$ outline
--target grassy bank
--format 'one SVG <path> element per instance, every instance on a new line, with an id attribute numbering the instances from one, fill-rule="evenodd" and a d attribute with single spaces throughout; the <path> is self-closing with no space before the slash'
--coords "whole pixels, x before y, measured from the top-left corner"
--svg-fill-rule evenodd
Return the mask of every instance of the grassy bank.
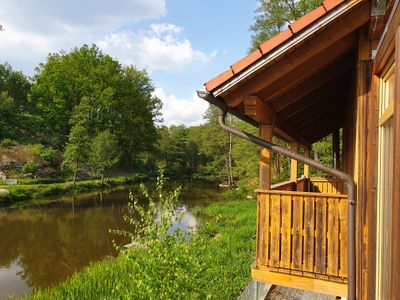
<path id="1" fill-rule="evenodd" d="M 255 214 L 256 206 L 255 201 L 242 200 L 213 204 L 208 207 L 196 210 L 196 214 L 202 217 L 204 221 L 189 243 L 175 243 L 172 238 L 166 246 L 165 241 L 158 242 L 151 249 L 134 248 L 114 259 L 108 259 L 91 265 L 82 272 L 76 274 L 69 280 L 54 288 L 38 291 L 26 299 L 235 299 L 244 288 L 250 279 L 250 265 L 254 256 Z"/>
<path id="2" fill-rule="evenodd" d="M 46 197 L 49 196 L 86 192 L 102 188 L 100 180 L 92 180 L 78 181 L 74 184 L 73 182 L 53 183 L 44 183 L 39 178 L 30 182 L 26 181 L 21 184 L 15 185 L 0 186 L 0 189 L 6 189 L 9 191 L 9 195 L 0 200 L 7 204 L 15 203 L 15 202 Z M 112 178 L 110 178 L 104 181 L 103 186 L 105 188 L 131 183 L 145 181 L 151 178 L 145 174 L 135 174 L 135 175 Z"/>

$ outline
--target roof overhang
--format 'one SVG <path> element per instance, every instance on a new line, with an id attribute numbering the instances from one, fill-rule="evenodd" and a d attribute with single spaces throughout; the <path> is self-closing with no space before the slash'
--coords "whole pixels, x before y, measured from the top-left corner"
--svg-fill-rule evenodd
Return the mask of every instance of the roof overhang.
<path id="1" fill-rule="evenodd" d="M 289 26 L 287 30 L 261 45 L 258 50 L 232 65 L 230 69 L 205 84 L 210 99 L 217 99 L 230 109 L 234 115 L 250 120 L 253 125 L 274 124 L 274 134 L 288 141 L 297 141 L 304 145 L 312 143 L 342 126 L 347 99 L 351 96 L 351 85 L 360 35 L 359 29 L 369 23 L 371 6 L 369 1 L 361 0 L 352 0 L 345 2 L 338 0 L 328 0 L 318 8 Z M 261 111 L 271 112 L 254 115 L 255 106 L 262 107 Z"/>

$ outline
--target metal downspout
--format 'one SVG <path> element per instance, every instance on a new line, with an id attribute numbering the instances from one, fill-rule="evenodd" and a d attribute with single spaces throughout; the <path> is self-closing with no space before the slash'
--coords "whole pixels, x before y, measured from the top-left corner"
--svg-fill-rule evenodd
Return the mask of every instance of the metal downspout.
<path id="1" fill-rule="evenodd" d="M 352 300 L 356 300 L 356 285 L 355 262 L 355 204 L 356 206 L 355 197 L 355 184 L 353 178 L 348 174 L 336 169 L 324 165 L 316 161 L 288 150 L 248 133 L 241 131 L 229 126 L 225 123 L 225 119 L 228 109 L 223 102 L 215 98 L 211 94 L 204 92 L 198 92 L 198 96 L 213 104 L 216 104 L 219 108 L 218 122 L 220 127 L 227 132 L 254 143 L 262 147 L 267 148 L 277 153 L 298 161 L 304 164 L 306 164 L 345 181 L 347 186 L 348 198 L 348 280 L 348 299 Z"/>

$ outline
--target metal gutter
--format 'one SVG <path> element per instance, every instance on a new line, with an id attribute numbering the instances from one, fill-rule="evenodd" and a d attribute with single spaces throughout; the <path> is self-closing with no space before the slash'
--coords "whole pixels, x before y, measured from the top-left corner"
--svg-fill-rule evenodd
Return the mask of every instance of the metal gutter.
<path id="1" fill-rule="evenodd" d="M 356 300 L 356 285 L 355 262 L 355 207 L 356 203 L 355 198 L 355 184 L 353 178 L 348 174 L 336 169 L 326 166 L 321 163 L 278 146 L 274 144 L 248 133 L 241 131 L 229 126 L 225 122 L 226 115 L 229 110 L 224 102 L 213 97 L 207 92 L 202 92 L 198 91 L 198 96 L 213 104 L 217 105 L 219 108 L 218 124 L 224 130 L 232 134 L 275 152 L 308 165 L 345 181 L 347 186 L 348 202 L 348 282 L 348 299 L 352 300 Z"/>

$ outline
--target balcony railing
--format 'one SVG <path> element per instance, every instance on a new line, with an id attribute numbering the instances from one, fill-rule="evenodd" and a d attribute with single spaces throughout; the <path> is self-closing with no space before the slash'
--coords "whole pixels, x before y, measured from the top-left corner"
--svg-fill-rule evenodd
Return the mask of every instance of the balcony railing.
<path id="1" fill-rule="evenodd" d="M 343 190 L 343 184 L 338 180 L 311 179 L 308 186 L 311 190 L 320 192 L 303 192 L 283 190 L 258 190 L 257 227 L 257 238 L 256 261 L 252 271 L 253 277 L 257 280 L 275 284 L 320 292 L 340 296 L 347 296 L 347 196 L 338 192 Z M 287 184 L 283 187 L 291 186 Z"/>

